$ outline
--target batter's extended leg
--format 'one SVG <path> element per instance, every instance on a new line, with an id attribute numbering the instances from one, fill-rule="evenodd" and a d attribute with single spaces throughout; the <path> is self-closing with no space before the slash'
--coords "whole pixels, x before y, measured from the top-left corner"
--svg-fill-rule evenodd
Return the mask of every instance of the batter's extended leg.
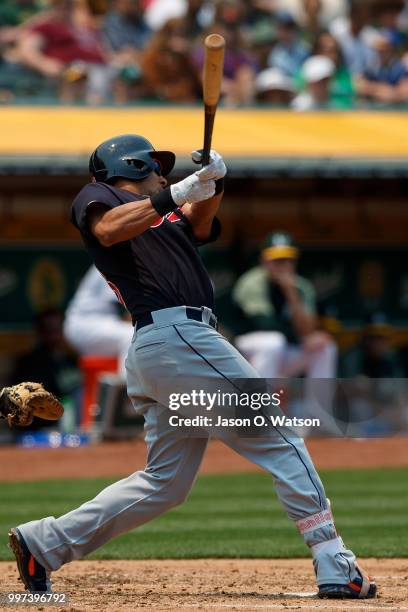
<path id="1" fill-rule="evenodd" d="M 30 551 L 41 565 L 48 570 L 56 570 L 63 564 L 82 557 L 96 549 L 112 538 L 137 527 L 143 524 L 184 501 L 193 484 L 207 444 L 207 439 L 179 439 L 171 429 L 157 428 L 157 413 L 162 407 L 153 405 L 146 413 L 148 450 L 147 464 L 144 471 L 139 471 L 107 487 L 94 498 L 72 511 L 58 518 L 50 517 L 20 525 L 19 529 Z"/>

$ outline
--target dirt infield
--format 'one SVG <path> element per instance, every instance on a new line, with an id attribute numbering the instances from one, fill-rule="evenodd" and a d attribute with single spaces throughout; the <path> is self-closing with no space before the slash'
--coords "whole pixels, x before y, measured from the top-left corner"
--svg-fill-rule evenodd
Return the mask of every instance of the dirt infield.
<path id="1" fill-rule="evenodd" d="M 145 466 L 146 450 L 144 442 L 141 438 L 131 442 L 112 442 L 71 449 L 67 448 L 51 449 L 22 449 L 14 446 L 0 447 L 0 466 L 7 466 L 7 470 L 1 470 L 0 481 L 24 481 L 57 478 L 115 477 L 129 474 Z M 408 438 L 389 438 L 370 440 L 338 439 L 312 439 L 307 441 L 307 445 L 318 469 L 373 468 L 380 467 L 408 467 Z M 259 470 L 256 466 L 232 451 L 222 443 L 215 441 L 210 443 L 201 468 L 201 473 L 227 473 Z"/>
<path id="2" fill-rule="evenodd" d="M 380 588 L 380 598 L 368 601 L 332 601 L 318 600 L 313 594 L 316 588 L 310 559 L 249 560 L 243 559 L 207 559 L 202 560 L 108 561 L 80 561 L 65 566 L 54 575 L 54 591 L 67 593 L 70 598 L 68 606 L 52 606 L 51 609 L 70 611 L 131 610 L 142 608 L 149 610 L 203 609 L 214 610 L 286 610 L 312 611 L 321 609 L 326 611 L 381 610 L 408 611 L 408 559 L 364 559 L 364 567 L 377 578 Z M 146 450 L 142 440 L 132 442 L 108 443 L 76 449 L 29 450 L 12 447 L 0 447 L 0 465 L 7 465 L 7 480 L 29 480 L 66 477 L 79 478 L 97 476 L 116 477 L 144 467 Z M 347 440 L 310 440 L 307 444 L 318 467 L 326 469 L 392 467 L 408 466 L 408 439 L 387 439 L 367 441 Z M 249 471 L 257 468 L 218 442 L 211 442 L 201 470 L 202 473 L 223 473 Z M 0 592 L 23 590 L 13 563 L 0 563 Z M 44 610 L 49 608 L 42 606 L 34 607 L 25 605 L 24 610 Z"/>
<path id="3" fill-rule="evenodd" d="M 148 610 L 200 609 L 223 610 L 294 610 L 305 611 L 324 610 L 328 611 L 379 610 L 408 611 L 408 560 L 370 559 L 364 561 L 364 566 L 376 579 L 379 586 L 379 596 L 376 600 L 362 601 L 322 601 L 312 595 L 316 590 L 311 562 L 305 559 L 289 560 L 233 560 L 207 559 L 203 560 L 151 561 L 81 561 L 65 566 L 55 574 L 53 587 L 56 592 L 66 592 L 69 596 L 69 607 L 51 606 L 51 609 L 75 611 L 118 610 L 123 611 L 144 608 Z M 22 590 L 14 564 L 3 562 L 0 566 L 0 591 Z M 49 607 L 32 607 L 24 606 L 24 610 L 44 610 Z"/>

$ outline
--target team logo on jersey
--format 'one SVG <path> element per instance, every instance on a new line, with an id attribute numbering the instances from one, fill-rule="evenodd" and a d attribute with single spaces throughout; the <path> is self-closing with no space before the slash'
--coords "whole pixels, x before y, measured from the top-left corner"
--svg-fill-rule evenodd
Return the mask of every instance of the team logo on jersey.
<path id="1" fill-rule="evenodd" d="M 166 219 L 171 222 L 175 222 L 180 221 L 180 217 L 174 212 L 171 212 L 161 218 L 149 227 L 152 229 L 159 227 L 164 221 Z"/>

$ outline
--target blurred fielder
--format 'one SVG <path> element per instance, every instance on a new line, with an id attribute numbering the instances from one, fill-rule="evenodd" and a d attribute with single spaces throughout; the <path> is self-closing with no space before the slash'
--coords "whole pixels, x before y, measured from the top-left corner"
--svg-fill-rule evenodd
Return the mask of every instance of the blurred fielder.
<path id="1" fill-rule="evenodd" d="M 82 355 L 117 356 L 119 361 L 118 370 L 120 374 L 125 375 L 125 367 L 124 363 L 133 334 L 133 327 L 130 321 L 126 321 L 120 316 L 118 300 L 114 292 L 98 270 L 93 265 L 84 276 L 66 311 L 64 325 L 64 334 L 72 346 Z"/>
<path id="2" fill-rule="evenodd" d="M 317 330 L 314 288 L 309 281 L 296 273 L 298 251 L 289 235 L 284 232 L 276 232 L 268 236 L 261 252 L 261 261 L 259 265 L 249 270 L 238 279 L 233 291 L 233 298 L 245 316 L 251 331 L 236 338 L 235 343 L 263 378 L 272 378 L 305 375 L 311 378 L 332 378 L 336 377 L 337 353 L 336 345 L 327 333 Z"/>

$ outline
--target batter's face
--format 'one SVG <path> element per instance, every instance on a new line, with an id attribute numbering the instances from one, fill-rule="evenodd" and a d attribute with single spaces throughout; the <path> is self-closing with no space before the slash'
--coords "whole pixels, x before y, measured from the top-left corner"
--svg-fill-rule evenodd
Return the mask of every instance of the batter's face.
<path id="1" fill-rule="evenodd" d="M 153 172 L 143 180 L 137 183 L 137 185 L 140 189 L 139 193 L 150 196 L 158 193 L 162 191 L 167 185 L 167 181 L 165 177 L 156 173 L 157 172 Z"/>
<path id="2" fill-rule="evenodd" d="M 152 171 L 146 178 L 141 181 L 133 181 L 126 179 L 118 180 L 115 186 L 122 189 L 129 191 L 138 195 L 142 195 L 151 196 L 161 192 L 167 185 L 167 179 L 163 176 Z"/>

